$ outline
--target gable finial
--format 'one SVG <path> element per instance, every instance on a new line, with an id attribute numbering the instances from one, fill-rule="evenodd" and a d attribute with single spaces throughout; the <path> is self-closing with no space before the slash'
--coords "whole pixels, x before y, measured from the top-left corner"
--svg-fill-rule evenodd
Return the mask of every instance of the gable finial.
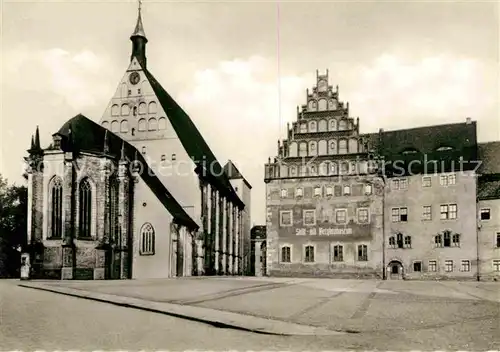
<path id="1" fill-rule="evenodd" d="M 36 149 L 40 149 L 41 147 L 40 142 L 39 131 L 39 127 L 37 124 L 35 135 L 35 141 L 34 139 L 35 147 Z"/>

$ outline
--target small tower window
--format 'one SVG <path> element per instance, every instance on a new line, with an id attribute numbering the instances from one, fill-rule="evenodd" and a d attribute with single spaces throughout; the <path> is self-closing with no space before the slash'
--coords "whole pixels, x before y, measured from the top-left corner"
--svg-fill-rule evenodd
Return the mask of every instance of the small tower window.
<path id="1" fill-rule="evenodd" d="M 166 160 L 166 156 L 165 155 L 161 155 L 161 161 L 165 161 Z"/>
<path id="2" fill-rule="evenodd" d="M 172 154 L 171 158 L 173 162 L 174 161 L 176 160 L 176 154 L 174 154 L 176 153 Z"/>
<path id="3" fill-rule="evenodd" d="M 128 96 L 132 95 L 131 94 L 131 90 L 129 88 L 128 90 Z"/>
<path id="4" fill-rule="evenodd" d="M 142 154 L 145 155 L 146 153 L 146 148 L 144 145 L 142 148 Z"/>

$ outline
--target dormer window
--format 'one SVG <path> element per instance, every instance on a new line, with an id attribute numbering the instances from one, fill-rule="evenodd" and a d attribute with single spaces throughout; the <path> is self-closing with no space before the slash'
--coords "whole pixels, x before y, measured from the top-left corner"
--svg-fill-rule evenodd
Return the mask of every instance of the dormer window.
<path id="1" fill-rule="evenodd" d="M 54 148 L 60 148 L 61 146 L 61 139 L 62 139 L 60 135 L 54 135 L 53 138 Z"/>
<path id="2" fill-rule="evenodd" d="M 453 148 L 448 146 L 442 146 L 438 148 L 435 150 L 440 152 L 442 151 L 446 151 L 453 150 Z"/>
<path id="3" fill-rule="evenodd" d="M 407 149 L 402 152 L 403 155 L 407 155 L 416 154 L 417 152 L 417 150 L 413 149 Z"/>

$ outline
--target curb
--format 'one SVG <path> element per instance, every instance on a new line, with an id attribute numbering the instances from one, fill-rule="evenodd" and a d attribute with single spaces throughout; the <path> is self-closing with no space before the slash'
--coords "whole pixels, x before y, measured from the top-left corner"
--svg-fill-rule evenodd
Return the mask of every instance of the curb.
<path id="1" fill-rule="evenodd" d="M 158 313 L 211 325 L 215 327 L 224 328 L 228 328 L 245 331 L 263 334 L 290 336 L 298 335 L 307 336 L 315 335 L 319 336 L 332 335 L 343 335 L 345 333 L 312 326 L 292 323 L 282 321 L 251 316 L 237 313 L 201 307 L 160 302 L 155 302 L 134 298 L 93 292 L 62 287 L 48 287 L 43 285 L 20 283 L 20 287 L 35 289 L 80 298 L 111 304 L 123 307 L 132 308 Z"/>

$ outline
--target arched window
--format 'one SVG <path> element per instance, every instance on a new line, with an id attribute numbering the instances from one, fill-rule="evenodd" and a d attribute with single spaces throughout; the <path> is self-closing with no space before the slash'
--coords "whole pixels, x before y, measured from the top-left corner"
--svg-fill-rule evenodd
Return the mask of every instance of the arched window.
<path id="1" fill-rule="evenodd" d="M 118 231 L 119 227 L 118 218 L 118 200 L 119 202 L 118 193 L 118 183 L 117 178 L 114 176 L 109 179 L 109 206 L 108 210 L 109 212 L 109 235 L 111 240 L 115 243 L 119 245 L 117 242 L 119 240 Z"/>
<path id="2" fill-rule="evenodd" d="M 292 262 L 291 261 L 291 248 L 288 246 L 283 246 L 281 249 L 281 262 L 288 263 Z"/>
<path id="3" fill-rule="evenodd" d="M 339 130 L 346 130 L 347 128 L 347 121 L 345 119 L 341 119 L 343 120 L 340 120 L 339 125 Z"/>
<path id="4" fill-rule="evenodd" d="M 335 119 L 331 119 L 329 122 L 329 130 L 332 131 L 336 131 L 337 129 L 337 121 Z"/>
<path id="5" fill-rule="evenodd" d="M 105 121 L 102 122 L 102 127 L 103 127 L 107 129 L 109 129 L 109 122 Z"/>
<path id="6" fill-rule="evenodd" d="M 114 116 L 118 116 L 119 114 L 119 110 L 120 112 L 119 106 L 117 104 L 113 104 L 115 105 L 112 105 L 111 110 L 111 115 Z"/>
<path id="7" fill-rule="evenodd" d="M 86 177 L 80 182 L 79 189 L 79 237 L 87 238 L 91 237 L 92 211 L 92 191 L 90 183 Z"/>
<path id="8" fill-rule="evenodd" d="M 159 118 L 158 123 L 158 129 L 161 130 L 165 130 L 166 128 L 166 119 L 164 117 L 160 117 L 162 118 Z"/>
<path id="9" fill-rule="evenodd" d="M 329 143 L 329 147 L 328 154 L 333 155 L 333 154 L 337 154 L 337 145 L 335 140 L 330 140 Z"/>
<path id="10" fill-rule="evenodd" d="M 128 125 L 128 121 L 126 120 L 122 120 L 120 126 L 120 132 L 125 133 L 126 131 L 127 133 L 129 128 Z"/>
<path id="11" fill-rule="evenodd" d="M 289 172 L 289 176 L 292 177 L 297 176 L 297 168 L 294 166 L 290 166 L 288 172 Z"/>
<path id="12" fill-rule="evenodd" d="M 123 104 L 121 107 L 121 115 L 124 116 L 128 116 L 130 113 L 130 108 L 128 104 Z"/>
<path id="13" fill-rule="evenodd" d="M 54 177 L 51 181 L 49 186 L 50 212 L 49 218 L 50 222 L 49 227 L 48 238 L 62 238 L 62 180 L 58 177 Z"/>
<path id="14" fill-rule="evenodd" d="M 332 175 L 336 175 L 338 172 L 338 170 L 337 163 L 333 162 L 330 165 L 330 169 L 329 173 Z"/>
<path id="15" fill-rule="evenodd" d="M 326 140 L 320 140 L 318 143 L 318 155 L 326 155 L 328 154 L 327 149 L 328 149 L 327 142 Z"/>
<path id="16" fill-rule="evenodd" d="M 154 255 L 155 253 L 155 232 L 153 226 L 149 223 L 145 223 L 142 227 L 140 233 L 140 255 Z"/>
<path id="17" fill-rule="evenodd" d="M 313 141 L 310 141 L 309 144 L 309 156 L 313 156 L 317 155 L 317 142 Z"/>
<path id="18" fill-rule="evenodd" d="M 329 103 L 329 110 L 336 110 L 337 106 L 337 105 L 334 100 L 330 100 Z"/>
<path id="19" fill-rule="evenodd" d="M 327 124 L 326 120 L 320 120 L 318 123 L 318 131 L 321 132 L 326 132 L 327 130 Z"/>
<path id="20" fill-rule="evenodd" d="M 140 119 L 138 122 L 138 130 L 141 131 L 146 131 L 147 129 L 147 124 L 145 119 Z"/>
<path id="21" fill-rule="evenodd" d="M 310 121 L 309 124 L 309 132 L 317 132 L 317 126 L 315 121 Z"/>
<path id="22" fill-rule="evenodd" d="M 301 142 L 299 145 L 299 155 L 300 157 L 305 156 L 307 156 L 307 143 L 305 142 Z"/>
<path id="23" fill-rule="evenodd" d="M 307 125 L 306 123 L 302 123 L 301 125 L 300 123 L 300 133 L 306 133 L 307 131 Z"/>
<path id="24" fill-rule="evenodd" d="M 296 157 L 298 154 L 298 146 L 296 142 L 292 142 L 291 144 L 290 142 L 289 156 L 292 157 Z"/>
<path id="25" fill-rule="evenodd" d="M 338 153 L 341 154 L 346 154 L 347 152 L 347 141 L 345 139 L 341 139 L 340 141 L 339 139 Z"/>
<path id="26" fill-rule="evenodd" d="M 323 111 L 327 110 L 327 103 L 326 99 L 320 99 L 318 102 L 318 111 Z"/>
<path id="27" fill-rule="evenodd" d="M 314 111 L 316 106 L 315 103 L 315 101 L 314 100 L 310 100 L 308 104 L 308 110 L 310 111 Z"/>
<path id="28" fill-rule="evenodd" d="M 155 114 L 157 111 L 157 106 L 156 102 L 153 101 L 149 103 L 148 110 L 149 114 Z"/>
<path id="29" fill-rule="evenodd" d="M 157 130 L 157 120 L 154 118 L 150 118 L 148 121 L 149 131 L 153 131 Z"/>
<path id="30" fill-rule="evenodd" d="M 396 244 L 397 248 L 403 248 L 403 235 L 400 233 L 399 232 L 396 236 Z"/>
<path id="31" fill-rule="evenodd" d="M 314 246 L 310 245 L 306 245 L 308 246 L 305 246 L 305 256 L 304 261 L 309 263 L 314 262 Z"/>
<path id="32" fill-rule="evenodd" d="M 358 140 L 353 138 L 349 140 L 349 144 L 348 149 L 349 149 L 349 153 L 358 153 Z"/>
<path id="33" fill-rule="evenodd" d="M 146 103 L 142 102 L 139 105 L 139 114 L 146 114 L 147 110 L 147 107 Z"/>
<path id="34" fill-rule="evenodd" d="M 320 165 L 319 175 L 324 176 L 328 175 L 329 169 L 329 162 L 322 162 Z"/>
<path id="35" fill-rule="evenodd" d="M 115 133 L 115 132 L 119 132 L 119 125 L 118 121 L 114 120 L 116 121 L 112 121 L 111 126 L 111 131 Z"/>

